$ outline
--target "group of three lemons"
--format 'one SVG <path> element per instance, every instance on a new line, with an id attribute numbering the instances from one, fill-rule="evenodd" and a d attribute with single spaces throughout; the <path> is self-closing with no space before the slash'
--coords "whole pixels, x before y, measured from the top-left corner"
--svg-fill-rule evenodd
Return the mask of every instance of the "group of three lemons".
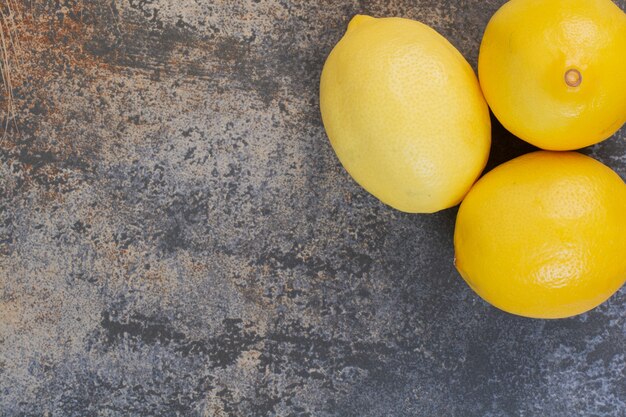
<path id="1" fill-rule="evenodd" d="M 361 186 L 389 206 L 409 213 L 432 213 L 462 203 L 458 212 L 454 240 L 457 269 L 472 289 L 488 302 L 509 313 L 536 318 L 561 318 L 583 313 L 606 301 L 626 281 L 626 185 L 613 170 L 586 155 L 569 151 L 592 145 L 610 137 L 626 122 L 626 14 L 610 0 L 511 0 L 500 8 L 487 25 L 479 52 L 478 77 L 463 56 L 443 37 L 425 24 L 403 18 L 375 18 L 358 14 L 349 23 L 347 31 L 329 55 L 322 72 L 320 94 L 323 123 L 335 151 L 346 170 Z M 477 181 L 488 159 L 491 141 L 489 106 L 504 128 L 542 150 L 513 159 L 496 168 Z"/>

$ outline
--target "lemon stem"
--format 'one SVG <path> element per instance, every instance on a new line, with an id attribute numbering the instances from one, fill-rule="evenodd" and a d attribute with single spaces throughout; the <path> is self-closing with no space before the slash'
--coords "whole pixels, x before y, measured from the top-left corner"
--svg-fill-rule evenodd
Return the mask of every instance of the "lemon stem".
<path id="1" fill-rule="evenodd" d="M 576 69 L 569 69 L 565 74 L 564 78 L 566 83 L 569 87 L 577 87 L 581 84 L 582 80 L 582 74 Z"/>

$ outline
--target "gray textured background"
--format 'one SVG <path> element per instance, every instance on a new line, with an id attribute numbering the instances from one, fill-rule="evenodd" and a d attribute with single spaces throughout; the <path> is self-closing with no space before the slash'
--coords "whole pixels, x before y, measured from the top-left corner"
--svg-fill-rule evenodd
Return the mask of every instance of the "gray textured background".
<path id="1" fill-rule="evenodd" d="M 16 45 L 11 55 L 16 121 L 0 144 L 0 415 L 5 416 L 427 416 L 626 416 L 626 289 L 599 308 L 580 317 L 556 321 L 531 320 L 508 315 L 485 304 L 464 283 L 453 267 L 452 237 L 456 208 L 433 215 L 408 215 L 387 208 L 357 186 L 341 168 L 325 136 L 318 111 L 318 82 L 323 61 L 355 13 L 415 18 L 433 26 L 454 43 L 475 67 L 482 30 L 502 1 L 340 1 L 77 0 L 16 0 Z M 626 176 L 626 130 L 616 137 L 586 151 Z M 532 149 L 495 126 L 492 165 Z"/>

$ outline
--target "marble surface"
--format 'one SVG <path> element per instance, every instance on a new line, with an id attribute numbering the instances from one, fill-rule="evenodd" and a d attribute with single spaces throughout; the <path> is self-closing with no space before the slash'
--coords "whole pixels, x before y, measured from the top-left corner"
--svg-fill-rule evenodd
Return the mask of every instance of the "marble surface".
<path id="1" fill-rule="evenodd" d="M 359 1 L 57 0 L 13 0 L 16 24 L 10 26 L 15 43 L 8 52 L 13 90 L 13 120 L 0 142 L 0 416 L 318 416 L 322 417 L 427 416 L 592 416 L 617 417 L 626 416 L 626 288 L 593 312 L 567 320 L 543 321 L 510 316 L 486 304 L 468 288 L 454 269 L 452 239 L 456 208 L 432 215 L 407 215 L 388 208 L 359 188 L 342 169 L 324 134 L 318 107 L 318 81 L 325 58 L 355 13 L 415 18 L 432 26 L 452 41 L 475 67 L 480 39 L 487 21 L 504 1 L 487 0 Z M 585 150 L 626 177 L 626 129 L 614 138 Z M 533 149 L 495 125 L 491 166 Z"/>

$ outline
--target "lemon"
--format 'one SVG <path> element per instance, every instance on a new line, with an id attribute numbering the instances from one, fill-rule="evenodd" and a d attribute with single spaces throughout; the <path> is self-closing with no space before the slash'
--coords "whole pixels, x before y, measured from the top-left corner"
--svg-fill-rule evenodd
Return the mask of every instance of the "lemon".
<path id="1" fill-rule="evenodd" d="M 457 268 L 470 287 L 485 300 L 504 311 L 523 316 L 538 318 L 562 318 L 585 312 L 602 303 L 620 288 L 626 278 L 626 186 L 620 177 L 608 167 L 589 157 L 573 152 L 564 153 L 539 151 L 519 157 L 496 168 L 478 181 L 461 204 L 457 219 L 454 239 Z"/>
<path id="2" fill-rule="evenodd" d="M 572 150 L 594 144 L 612 136 L 626 121 L 626 14 L 610 0 L 511 0 L 499 9 L 488 24 L 481 45 L 479 57 L 479 78 L 486 99 L 497 118 L 512 133 L 538 147 L 550 150 Z"/>
<path id="3" fill-rule="evenodd" d="M 346 33 L 329 55 L 322 72 L 320 90 L 320 103 L 323 122 L 330 141 L 340 161 L 351 176 L 364 188 L 383 202 L 401 211 L 417 213 L 435 212 L 458 204 L 483 170 L 490 148 L 490 122 L 488 110 L 474 72 L 462 55 L 444 38 L 431 28 L 416 21 L 399 18 L 374 18 L 357 14 L 350 23 Z"/>

